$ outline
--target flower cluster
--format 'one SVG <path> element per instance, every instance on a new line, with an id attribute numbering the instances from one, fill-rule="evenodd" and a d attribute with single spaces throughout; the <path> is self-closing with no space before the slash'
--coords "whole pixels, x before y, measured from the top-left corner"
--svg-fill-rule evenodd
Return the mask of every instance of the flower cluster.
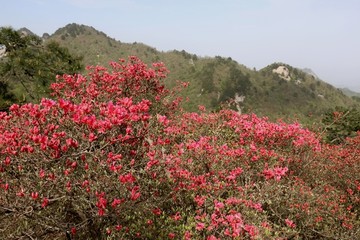
<path id="1" fill-rule="evenodd" d="M 100 238 L 105 236 L 122 239 L 278 239 L 293 238 L 306 239 L 358 237 L 360 196 L 359 161 L 360 135 L 339 146 L 332 146 L 322 143 L 316 134 L 304 128 L 298 123 L 271 122 L 265 118 L 260 118 L 253 114 L 240 115 L 232 110 L 225 109 L 209 114 L 202 106 L 199 113 L 188 113 L 178 109 L 179 99 L 164 87 L 161 80 L 165 78 L 167 71 L 160 62 L 150 68 L 135 57 L 130 57 L 129 61 L 112 62 L 110 70 L 102 67 L 89 67 L 89 75 L 61 75 L 52 86 L 54 99 L 44 99 L 38 104 L 13 105 L 8 113 L 0 112 L 0 212 L 4 211 L 0 227 L 9 238 L 20 238 L 24 235 L 34 238 L 48 234 L 71 234 L 79 238 Z"/>

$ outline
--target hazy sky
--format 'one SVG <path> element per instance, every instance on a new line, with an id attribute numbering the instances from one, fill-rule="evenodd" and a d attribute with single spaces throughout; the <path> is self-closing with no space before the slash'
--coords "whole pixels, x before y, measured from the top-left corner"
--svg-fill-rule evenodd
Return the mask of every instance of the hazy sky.
<path id="1" fill-rule="evenodd" d="M 122 42 L 141 42 L 163 51 L 172 50 L 182 50 L 202 56 L 217 56 L 230 57 L 247 67 L 260 69 L 274 62 L 284 62 L 298 68 L 310 68 L 322 79 L 338 87 L 346 86 L 352 90 L 360 91 L 360 0 L 150 0 L 11 0 L 0 0 L 0 26 L 11 26 L 17 29 L 25 26 L 40 36 L 45 32 L 52 34 L 59 28 L 69 23 L 77 23 L 91 26 Z"/>

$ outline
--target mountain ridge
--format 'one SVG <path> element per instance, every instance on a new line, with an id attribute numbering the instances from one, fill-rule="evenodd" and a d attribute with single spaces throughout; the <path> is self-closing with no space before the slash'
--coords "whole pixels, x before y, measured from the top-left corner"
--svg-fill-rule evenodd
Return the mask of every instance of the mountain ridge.
<path id="1" fill-rule="evenodd" d="M 310 69 L 299 69 L 284 63 L 273 63 L 259 70 L 253 70 L 235 61 L 230 57 L 202 57 L 189 53 L 184 50 L 160 51 L 155 48 L 142 43 L 125 43 L 114 39 L 90 26 L 73 23 L 58 29 L 44 40 L 47 41 L 55 41 L 66 47 L 73 53 L 77 55 L 83 55 L 85 65 L 101 65 L 108 66 L 109 61 L 116 61 L 120 58 L 126 58 L 130 55 L 135 55 L 148 64 L 160 61 L 164 62 L 170 73 L 164 84 L 168 87 L 174 87 L 178 80 L 190 82 L 190 86 L 182 93 L 185 100 L 188 96 L 191 101 L 185 102 L 185 109 L 192 111 L 197 110 L 197 105 L 204 105 L 210 110 L 216 110 L 223 102 L 240 97 L 244 100 L 233 109 L 240 109 L 244 112 L 253 112 L 261 116 L 269 116 L 273 118 L 296 118 L 305 119 L 309 117 L 313 118 L 319 118 L 323 112 L 335 106 L 357 106 L 357 102 L 347 96 L 340 90 L 322 80 Z M 281 73 L 273 72 L 279 67 L 288 71 L 286 78 Z"/>

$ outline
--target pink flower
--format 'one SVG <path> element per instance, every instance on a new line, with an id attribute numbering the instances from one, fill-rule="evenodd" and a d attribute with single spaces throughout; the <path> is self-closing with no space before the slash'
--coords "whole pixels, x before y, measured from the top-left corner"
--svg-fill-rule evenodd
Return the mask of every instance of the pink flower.
<path id="1" fill-rule="evenodd" d="M 286 176 L 285 175 L 288 170 L 288 168 L 286 167 L 283 168 L 279 167 L 275 167 L 274 170 L 273 170 L 276 177 L 277 182 L 278 181 L 280 180 L 282 176 Z"/>
<path id="2" fill-rule="evenodd" d="M 157 115 L 157 120 L 158 118 L 159 123 L 161 123 L 165 126 L 167 126 L 168 125 L 170 121 L 168 120 L 166 116 L 161 115 Z"/>
<path id="3" fill-rule="evenodd" d="M 184 233 L 184 239 L 187 240 L 191 240 L 192 234 L 191 236 L 191 232 L 187 231 Z"/>
<path id="4" fill-rule="evenodd" d="M 199 231 L 203 230 L 205 227 L 205 223 L 199 222 L 196 224 L 196 228 L 195 229 Z"/>
<path id="5" fill-rule="evenodd" d="M 9 110 L 13 112 L 15 115 L 16 113 L 20 108 L 21 107 L 17 104 L 12 104 L 14 105 L 10 106 Z"/>
<path id="6" fill-rule="evenodd" d="M 205 197 L 203 196 L 202 196 L 197 195 L 194 199 L 194 200 L 197 204 L 200 208 L 204 203 L 205 201 Z"/>
<path id="7" fill-rule="evenodd" d="M 254 203 L 252 206 L 252 207 L 260 212 L 262 212 L 263 211 L 261 203 Z"/>
<path id="8" fill-rule="evenodd" d="M 262 172 L 266 179 L 270 179 L 273 178 L 277 181 L 280 181 L 282 176 L 285 176 L 288 169 L 287 167 L 281 168 L 283 167 L 276 167 L 272 169 L 264 169 L 263 172 Z"/>
<path id="9" fill-rule="evenodd" d="M 214 200 L 215 210 L 219 211 L 220 209 L 224 208 L 224 204 L 223 203 L 218 201 L 216 199 Z"/>
<path id="10" fill-rule="evenodd" d="M 247 231 L 251 237 L 253 237 L 257 236 L 258 232 L 258 230 L 255 226 L 246 224 L 244 228 L 246 232 Z"/>
<path id="11" fill-rule="evenodd" d="M 296 225 L 291 219 L 290 221 L 287 217 L 287 219 L 285 219 L 285 222 L 288 227 L 295 228 L 296 226 Z"/>
<path id="12" fill-rule="evenodd" d="M 199 105 L 198 107 L 199 111 L 204 112 L 206 111 L 206 107 L 202 105 Z"/>
<path id="13" fill-rule="evenodd" d="M 220 238 L 217 238 L 213 235 L 212 235 L 206 238 L 208 239 L 205 240 L 217 240 Z"/>
<path id="14" fill-rule="evenodd" d="M 243 172 L 242 168 L 238 167 L 238 168 L 233 169 L 227 177 L 228 180 L 232 180 L 232 181 L 236 179 L 236 177 L 242 173 Z"/>
<path id="15" fill-rule="evenodd" d="M 273 170 L 269 169 L 264 169 L 263 172 L 262 172 L 265 177 L 265 179 L 269 179 L 274 178 L 275 174 L 274 174 Z"/>

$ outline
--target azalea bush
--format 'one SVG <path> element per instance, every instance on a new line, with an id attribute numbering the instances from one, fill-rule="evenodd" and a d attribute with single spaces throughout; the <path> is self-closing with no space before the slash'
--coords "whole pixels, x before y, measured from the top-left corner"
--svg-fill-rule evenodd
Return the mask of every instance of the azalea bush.
<path id="1" fill-rule="evenodd" d="M 0 234 L 10 239 L 25 237 L 35 238 L 86 239 L 323 239 L 355 239 L 360 237 L 359 209 L 360 205 L 359 150 L 360 136 L 348 140 L 343 145 L 333 146 L 322 143 L 317 135 L 298 124 L 274 123 L 254 115 L 240 115 L 232 110 L 224 109 L 212 114 L 200 105 L 198 113 L 183 112 L 179 107 L 180 99 L 176 97 L 176 90 L 166 90 L 162 82 L 166 80 L 167 71 L 163 64 L 156 63 L 149 67 L 134 56 L 126 60 L 111 63 L 110 69 L 102 67 L 89 67 L 87 76 L 77 74 L 60 76 L 52 86 L 53 99 L 44 99 L 38 104 L 13 105 L 8 113 L 0 113 Z M 179 88 L 186 87 L 187 83 L 180 83 Z"/>

